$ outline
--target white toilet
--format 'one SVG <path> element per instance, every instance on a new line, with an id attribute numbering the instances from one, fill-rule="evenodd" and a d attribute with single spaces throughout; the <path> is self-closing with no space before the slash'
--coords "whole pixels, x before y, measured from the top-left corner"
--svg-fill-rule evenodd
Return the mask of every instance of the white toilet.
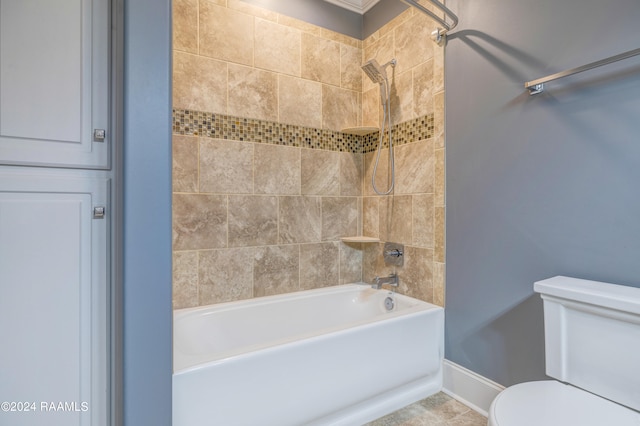
<path id="1" fill-rule="evenodd" d="M 640 426 L 640 288 L 636 288 L 573 278 L 558 276 L 535 283 L 534 290 L 542 295 L 544 307 L 546 374 L 556 380 L 523 383 L 509 387 L 497 396 L 490 407 L 488 426 Z"/>

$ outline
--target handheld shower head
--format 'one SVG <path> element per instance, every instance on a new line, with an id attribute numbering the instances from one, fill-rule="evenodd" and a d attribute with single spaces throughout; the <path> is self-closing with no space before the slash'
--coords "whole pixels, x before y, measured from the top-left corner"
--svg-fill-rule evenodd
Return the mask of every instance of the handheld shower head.
<path id="1" fill-rule="evenodd" d="M 390 65 L 394 68 L 396 64 L 396 60 L 394 59 L 381 66 L 375 59 L 371 59 L 362 66 L 361 68 L 374 83 L 378 83 L 380 86 L 381 97 L 381 101 L 384 106 L 388 98 L 390 88 L 386 72 L 386 67 Z"/>
<path id="2" fill-rule="evenodd" d="M 383 82 L 388 84 L 387 76 L 386 71 L 386 67 L 390 65 L 394 68 L 396 64 L 396 60 L 392 59 L 385 64 L 381 66 L 375 59 L 371 59 L 362 66 L 361 68 L 374 83 L 382 84 Z"/>
<path id="3" fill-rule="evenodd" d="M 372 81 L 380 85 L 380 93 L 383 110 L 382 117 L 382 122 L 376 158 L 371 180 L 373 188 L 376 194 L 381 195 L 389 195 L 393 190 L 395 182 L 395 175 L 391 115 L 390 88 L 386 72 L 386 67 L 390 65 L 395 68 L 396 62 L 395 58 L 381 66 L 375 59 L 371 59 L 362 66 L 362 69 Z M 387 190 L 382 192 L 376 187 L 376 175 L 382 147 L 385 127 L 385 122 L 389 123 L 388 124 L 389 152 L 390 175 L 391 181 Z"/>
<path id="4" fill-rule="evenodd" d="M 387 75 L 384 67 L 380 66 L 378 62 L 374 59 L 371 59 L 362 66 L 363 70 L 371 80 L 375 83 L 381 84 L 387 80 Z"/>

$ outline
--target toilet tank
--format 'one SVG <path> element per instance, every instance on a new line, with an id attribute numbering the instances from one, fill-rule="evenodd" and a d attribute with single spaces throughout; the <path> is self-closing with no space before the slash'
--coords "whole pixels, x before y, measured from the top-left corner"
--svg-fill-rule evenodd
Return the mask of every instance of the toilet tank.
<path id="1" fill-rule="evenodd" d="M 560 276 L 534 283 L 534 290 L 542 295 L 544 306 L 546 373 L 553 378 L 573 385 L 636 410 L 640 410 L 640 288 L 624 286 Z"/>

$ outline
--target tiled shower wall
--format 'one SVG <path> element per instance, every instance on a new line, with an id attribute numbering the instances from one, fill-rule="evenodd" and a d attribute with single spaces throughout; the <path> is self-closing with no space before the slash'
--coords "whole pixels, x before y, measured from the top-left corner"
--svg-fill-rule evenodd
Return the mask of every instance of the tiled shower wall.
<path id="1" fill-rule="evenodd" d="M 361 121 L 362 76 L 360 68 L 363 42 L 319 27 L 236 0 L 174 0 L 174 108 L 218 113 L 317 128 L 337 130 L 358 125 Z"/>
<path id="2" fill-rule="evenodd" d="M 442 52 L 423 36 L 433 24 L 410 9 L 363 42 L 235 0 L 174 0 L 174 197 L 173 202 L 174 308 L 187 307 L 358 281 L 387 272 L 377 259 L 381 249 L 377 244 L 355 245 L 340 242 L 340 237 L 363 233 L 407 244 L 406 266 L 400 271 L 403 292 L 442 304 L 444 287 L 443 228 L 444 185 L 442 119 Z M 393 196 L 374 196 L 367 180 L 373 153 L 365 153 L 378 143 L 375 136 L 355 137 L 339 133 L 340 128 L 378 124 L 380 114 L 378 86 L 364 80 L 359 65 L 373 56 L 384 63 L 394 55 L 399 63 L 392 74 L 393 123 L 405 122 L 399 127 L 400 145 L 396 149 L 397 188 Z M 423 46 L 413 46 L 408 40 L 414 36 Z M 388 229 L 383 225 L 390 216 L 393 225 Z"/>
<path id="3" fill-rule="evenodd" d="M 409 9 L 363 41 L 363 62 L 375 57 L 381 65 L 394 57 L 397 61 L 396 68 L 386 68 L 393 81 L 391 89 L 392 123 L 401 123 L 420 117 L 426 117 L 433 131 L 426 137 L 418 135 L 408 143 L 399 145 L 394 143 L 396 181 L 393 196 L 379 196 L 374 193 L 371 183 L 371 176 L 376 154 L 366 147 L 363 151 L 365 168 L 363 187 L 363 234 L 405 244 L 405 265 L 397 269 L 400 280 L 400 292 L 444 306 L 444 231 L 445 181 L 444 158 L 444 48 L 437 45 L 430 39 L 430 34 L 435 28 L 434 22 L 415 9 Z M 382 114 L 378 87 L 365 77 L 363 81 L 363 125 L 378 125 Z M 382 257 L 382 245 L 371 244 L 364 247 L 363 266 L 363 280 L 370 283 L 375 275 L 386 275 L 394 269 L 385 266 Z M 387 187 L 387 152 L 383 151 L 379 163 L 376 186 L 383 189 Z"/>

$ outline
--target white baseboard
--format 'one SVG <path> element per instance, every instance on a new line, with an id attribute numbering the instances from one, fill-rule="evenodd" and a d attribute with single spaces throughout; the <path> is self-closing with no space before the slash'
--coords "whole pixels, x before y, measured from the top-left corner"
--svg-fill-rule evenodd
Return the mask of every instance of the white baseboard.
<path id="1" fill-rule="evenodd" d="M 483 415 L 487 416 L 492 401 L 504 388 L 504 387 L 480 375 L 450 361 L 445 359 L 443 363 L 443 392 L 458 400 Z"/>

